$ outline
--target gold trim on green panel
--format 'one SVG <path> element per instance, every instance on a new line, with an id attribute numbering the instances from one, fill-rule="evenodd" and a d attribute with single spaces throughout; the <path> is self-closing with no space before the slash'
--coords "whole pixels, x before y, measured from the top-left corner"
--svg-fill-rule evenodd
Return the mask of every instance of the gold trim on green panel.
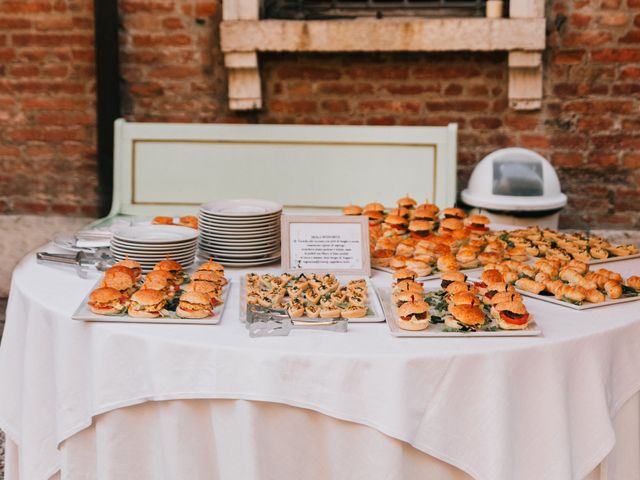
<path id="1" fill-rule="evenodd" d="M 136 145 L 139 143 L 191 143 L 214 144 L 256 144 L 279 145 L 307 145 L 374 146 L 410 147 L 421 148 L 433 148 L 433 156 L 432 203 L 435 203 L 437 182 L 438 143 L 406 143 L 384 142 L 355 142 L 347 141 L 343 142 L 335 141 L 307 141 L 303 140 L 299 141 L 291 140 L 284 141 L 272 140 L 209 140 L 187 139 L 134 139 L 132 142 L 131 163 L 132 175 L 131 194 L 131 205 L 145 205 L 158 206 L 162 205 L 173 206 L 197 206 L 201 203 L 181 202 L 145 202 L 136 200 Z M 302 205 L 286 205 L 286 207 L 295 208 L 341 208 L 332 206 Z"/>

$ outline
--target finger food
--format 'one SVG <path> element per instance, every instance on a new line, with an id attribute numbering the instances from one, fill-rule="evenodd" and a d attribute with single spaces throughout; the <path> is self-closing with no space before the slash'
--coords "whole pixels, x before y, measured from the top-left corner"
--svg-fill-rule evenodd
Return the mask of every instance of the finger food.
<path id="1" fill-rule="evenodd" d="M 216 285 L 227 285 L 228 281 L 225 277 L 218 272 L 209 270 L 197 270 L 191 277 L 192 281 L 204 281 L 212 283 Z"/>
<path id="2" fill-rule="evenodd" d="M 406 233 L 408 224 L 407 223 L 407 219 L 401 216 L 397 215 L 393 215 L 389 214 L 386 218 L 384 222 L 385 226 L 391 229 L 394 233 L 398 235 L 402 235 Z"/>
<path id="3" fill-rule="evenodd" d="M 397 282 L 405 280 L 415 280 L 416 276 L 417 276 L 416 272 L 408 268 L 402 268 L 397 270 L 393 273 L 393 277 L 396 281 Z"/>
<path id="4" fill-rule="evenodd" d="M 445 219 L 451 219 L 449 218 L 457 219 L 461 219 L 465 218 L 466 214 L 465 214 L 464 210 L 463 210 L 459 208 L 445 208 L 442 212 L 443 216 L 444 214 Z"/>
<path id="5" fill-rule="evenodd" d="M 637 292 L 640 292 L 640 276 L 632 276 L 626 279 L 626 286 L 630 288 L 631 288 Z"/>
<path id="6" fill-rule="evenodd" d="M 362 215 L 363 210 L 361 207 L 351 204 L 353 205 L 348 205 L 343 208 L 342 213 L 345 215 L 350 215 L 348 216 L 355 215 Z"/>
<path id="7" fill-rule="evenodd" d="M 132 260 L 127 258 L 119 262 L 113 266 L 122 266 L 130 269 L 134 273 L 135 281 L 137 281 L 141 278 L 142 274 L 142 269 L 140 263 L 134 260 Z"/>
<path id="8" fill-rule="evenodd" d="M 198 267 L 198 271 L 206 270 L 211 271 L 217 272 L 221 275 L 224 275 L 224 268 L 221 264 L 217 263 L 212 260 L 210 260 L 207 262 L 202 264 Z"/>
<path id="9" fill-rule="evenodd" d="M 406 262 L 406 268 L 412 270 L 420 277 L 424 277 L 429 276 L 432 272 L 432 267 L 424 261 L 417 259 L 408 259 Z"/>
<path id="10" fill-rule="evenodd" d="M 345 318 L 361 318 L 366 316 L 367 312 L 367 308 L 362 306 L 351 305 L 344 309 L 341 310 L 341 316 Z"/>
<path id="11" fill-rule="evenodd" d="M 117 290 L 127 297 L 131 296 L 135 292 L 136 276 L 135 272 L 129 268 L 124 266 L 113 266 L 106 271 L 102 281 L 101 286 L 106 287 L 113 288 Z"/>
<path id="12" fill-rule="evenodd" d="M 544 290 L 545 290 L 545 285 L 534 280 L 526 278 L 521 278 L 515 282 L 516 287 L 531 293 L 538 294 Z"/>
<path id="13" fill-rule="evenodd" d="M 382 211 L 370 210 L 364 210 L 363 215 L 368 217 L 369 223 L 370 226 L 374 226 L 382 224 L 385 218 L 385 217 Z"/>
<path id="14" fill-rule="evenodd" d="M 157 216 L 153 218 L 152 223 L 152 224 L 159 225 L 173 225 L 173 219 L 172 217 L 164 216 Z"/>
<path id="15" fill-rule="evenodd" d="M 442 272 L 448 272 L 457 270 L 461 269 L 454 255 L 450 254 L 446 254 L 439 257 L 437 261 L 437 268 Z"/>
<path id="16" fill-rule="evenodd" d="M 394 255 L 394 250 L 388 249 L 381 249 L 379 250 L 375 250 L 371 254 L 371 262 L 373 266 L 385 267 L 389 267 L 391 259 Z"/>
<path id="17" fill-rule="evenodd" d="M 430 220 L 418 219 L 413 219 L 409 224 L 408 228 L 410 232 L 411 237 L 417 239 L 422 239 L 427 237 L 432 234 L 435 225 L 434 221 Z"/>
<path id="18" fill-rule="evenodd" d="M 179 225 L 195 229 L 197 230 L 198 228 L 198 221 L 197 217 L 193 216 L 183 216 L 179 218 L 179 222 L 178 223 Z"/>
<path id="19" fill-rule="evenodd" d="M 467 218 L 465 223 L 468 229 L 474 232 L 486 232 L 490 230 L 487 226 L 490 222 L 489 218 L 483 215 L 479 215 L 475 214 L 477 215 L 472 215 Z M 462 218 L 461 216 L 456 218 Z"/>
<path id="20" fill-rule="evenodd" d="M 397 324 L 400 329 L 415 331 L 427 329 L 429 324 L 429 304 L 423 301 L 420 300 L 416 301 L 408 302 L 399 307 L 397 312 L 398 314 Z"/>
<path id="21" fill-rule="evenodd" d="M 130 303 L 128 309 L 128 314 L 133 317 L 150 318 L 156 318 L 161 316 L 166 303 L 164 295 L 160 291 L 147 289 L 140 289 L 131 296 Z"/>
<path id="22" fill-rule="evenodd" d="M 519 330 L 526 329 L 529 321 L 530 316 L 525 306 L 522 302 L 511 301 L 496 304 L 492 306 L 491 311 L 492 316 L 496 319 L 500 328 L 506 330 Z"/>
<path id="23" fill-rule="evenodd" d="M 475 330 L 484 325 L 486 321 L 484 313 L 477 306 L 469 305 L 452 305 L 449 310 L 450 315 L 445 316 L 445 324 L 449 329 L 456 330 L 468 329 Z"/>
<path id="24" fill-rule="evenodd" d="M 184 282 L 186 276 L 183 270 L 183 266 L 178 262 L 170 259 L 166 259 L 157 263 L 154 267 L 154 271 L 166 271 L 172 274 L 175 278 L 175 283 L 180 284 Z"/>
<path id="25" fill-rule="evenodd" d="M 209 317 L 213 314 L 212 313 L 210 297 L 203 293 L 197 292 L 186 292 L 181 296 L 176 312 L 177 316 L 182 318 L 199 319 Z"/>
<path id="26" fill-rule="evenodd" d="M 382 212 L 380 213 L 384 212 L 385 208 L 381 203 L 376 202 L 372 202 L 364 206 L 363 210 L 366 212 L 373 211 Z"/>
<path id="27" fill-rule="evenodd" d="M 417 204 L 417 202 L 412 198 L 408 196 L 405 197 L 401 198 L 397 201 L 397 203 L 398 207 L 403 208 L 409 209 L 413 209 Z"/>
<path id="28" fill-rule="evenodd" d="M 92 312 L 101 315 L 122 315 L 127 309 L 128 298 L 122 294 L 119 290 L 107 287 L 101 287 L 90 293 L 88 305 Z"/>

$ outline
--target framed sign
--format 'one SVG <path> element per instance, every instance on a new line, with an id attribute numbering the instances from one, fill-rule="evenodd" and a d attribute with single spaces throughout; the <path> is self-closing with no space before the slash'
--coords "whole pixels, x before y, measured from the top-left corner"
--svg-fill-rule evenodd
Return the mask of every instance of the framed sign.
<path id="1" fill-rule="evenodd" d="M 294 272 L 323 272 L 346 275 L 370 276 L 371 271 L 370 264 L 368 220 L 366 216 L 319 216 L 285 215 L 282 218 L 282 266 L 285 271 Z"/>

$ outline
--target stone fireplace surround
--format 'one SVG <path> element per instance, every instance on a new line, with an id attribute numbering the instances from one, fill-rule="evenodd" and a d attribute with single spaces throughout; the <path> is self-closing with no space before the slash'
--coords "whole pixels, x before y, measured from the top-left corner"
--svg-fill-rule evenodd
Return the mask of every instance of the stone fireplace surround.
<path id="1" fill-rule="evenodd" d="M 508 51 L 509 81 L 508 92 L 510 107 L 516 110 L 536 110 L 541 107 L 542 89 L 542 52 L 545 47 L 544 0 L 510 0 L 509 18 L 492 19 L 488 18 L 361 18 L 350 20 L 286 20 L 260 19 L 260 0 L 226 0 L 223 4 L 223 21 L 221 25 L 221 46 L 228 75 L 228 96 L 230 110 L 256 110 L 262 108 L 262 98 L 258 52 L 423 52 L 446 51 Z"/>

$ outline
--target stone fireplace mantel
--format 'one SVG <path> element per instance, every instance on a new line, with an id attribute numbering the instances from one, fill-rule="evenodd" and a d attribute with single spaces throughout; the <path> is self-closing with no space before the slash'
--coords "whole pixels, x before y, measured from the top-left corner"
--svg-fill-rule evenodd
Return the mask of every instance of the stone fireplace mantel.
<path id="1" fill-rule="evenodd" d="M 361 18 L 350 20 L 287 20 L 259 19 L 259 0 L 226 0 L 223 4 L 223 21 L 221 25 L 221 45 L 228 74 L 229 107 L 233 110 L 255 110 L 263 106 L 257 52 L 430 52 L 453 51 L 508 51 L 510 107 L 519 110 L 534 110 L 540 108 L 542 95 L 542 67 L 541 56 L 545 46 L 544 0 L 510 0 L 510 18 L 491 19 L 487 18 Z"/>

